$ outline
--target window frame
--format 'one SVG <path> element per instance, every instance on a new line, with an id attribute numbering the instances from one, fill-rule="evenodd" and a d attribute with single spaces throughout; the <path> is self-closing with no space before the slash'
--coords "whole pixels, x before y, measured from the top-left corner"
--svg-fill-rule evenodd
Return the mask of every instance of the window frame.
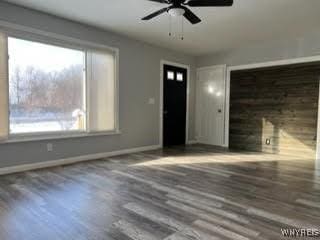
<path id="1" fill-rule="evenodd" d="M 6 53 L 8 57 L 7 66 L 8 69 L 7 74 L 8 87 L 9 85 L 9 64 L 8 41 L 10 37 L 24 40 L 46 44 L 59 47 L 81 51 L 83 51 L 85 57 L 84 62 L 85 66 L 84 67 L 85 74 L 84 75 L 84 106 L 86 113 L 85 130 L 71 130 L 39 132 L 21 133 L 10 133 L 10 109 L 9 100 L 10 96 L 8 93 L 8 135 L 6 139 L 0 139 L 0 143 L 35 141 L 55 139 L 64 139 L 82 137 L 113 135 L 120 134 L 119 117 L 119 49 L 100 44 L 84 41 L 78 39 L 72 38 L 57 34 L 45 32 L 21 26 L 14 26 L 14 28 L 0 26 L 0 30 L 6 37 Z M 88 122 L 90 110 L 89 100 L 90 74 L 88 70 L 88 61 L 87 56 L 89 51 L 103 51 L 111 53 L 114 55 L 115 64 L 114 95 L 115 96 L 114 103 L 114 120 L 115 126 L 113 130 L 103 131 L 90 131 Z"/>

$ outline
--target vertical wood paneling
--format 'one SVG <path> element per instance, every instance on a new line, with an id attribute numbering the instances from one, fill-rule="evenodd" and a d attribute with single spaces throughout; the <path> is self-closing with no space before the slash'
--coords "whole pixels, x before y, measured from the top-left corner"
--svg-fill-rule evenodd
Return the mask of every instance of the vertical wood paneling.
<path id="1" fill-rule="evenodd" d="M 307 65 L 294 65 L 260 69 L 235 71 L 231 75 L 230 98 L 230 148 L 259 151 L 263 152 L 285 154 L 292 154 L 303 157 L 314 158 L 316 149 L 317 120 L 320 67 L 319 62 Z M 267 139 L 270 139 L 270 145 L 267 144 Z"/>

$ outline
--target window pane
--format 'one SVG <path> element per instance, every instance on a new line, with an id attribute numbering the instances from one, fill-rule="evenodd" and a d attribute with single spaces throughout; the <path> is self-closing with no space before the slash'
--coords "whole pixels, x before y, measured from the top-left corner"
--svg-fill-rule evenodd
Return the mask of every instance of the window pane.
<path id="1" fill-rule="evenodd" d="M 170 71 L 168 71 L 167 74 L 167 79 L 170 80 L 174 80 L 174 72 Z"/>
<path id="2" fill-rule="evenodd" d="M 91 59 L 91 65 L 90 92 L 89 122 L 89 126 L 90 131 L 107 131 L 115 129 L 115 58 L 113 54 L 108 52 L 102 51 L 91 51 L 88 55 L 88 59 Z"/>
<path id="3" fill-rule="evenodd" d="M 13 38 L 8 38 L 9 65 L 9 81 L 10 133 L 21 133 L 48 132 L 57 131 L 85 130 L 84 97 L 84 52 L 50 45 Z"/>
<path id="4" fill-rule="evenodd" d="M 177 73 L 177 81 L 183 81 L 183 74 L 181 73 Z"/>

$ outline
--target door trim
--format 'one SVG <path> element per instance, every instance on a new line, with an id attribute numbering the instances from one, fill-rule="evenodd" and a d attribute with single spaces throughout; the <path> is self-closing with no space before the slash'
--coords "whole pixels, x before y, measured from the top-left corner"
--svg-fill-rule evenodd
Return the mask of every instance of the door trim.
<path id="1" fill-rule="evenodd" d="M 165 60 L 161 60 L 160 63 L 160 88 L 159 111 L 159 115 L 160 119 L 159 124 L 159 144 L 162 148 L 163 146 L 163 103 L 164 95 L 163 86 L 164 88 L 163 79 L 163 75 L 164 65 L 169 65 L 177 67 L 184 68 L 187 70 L 187 83 L 186 104 L 186 127 L 185 131 L 186 135 L 185 142 L 187 144 L 189 143 L 188 139 L 189 133 L 189 105 L 190 85 L 190 65 L 180 64 L 182 63 L 173 62 Z"/>
<path id="2" fill-rule="evenodd" d="M 226 130 L 226 110 L 225 103 L 227 95 L 227 65 L 225 64 L 219 64 L 221 65 L 216 65 L 201 67 L 197 68 L 196 73 L 196 81 L 197 79 L 196 86 L 196 92 L 197 90 L 197 84 L 199 77 L 199 72 L 202 70 L 213 70 L 219 68 L 223 68 L 224 72 L 223 89 L 225 97 L 222 107 L 223 115 L 223 134 L 222 145 L 217 145 L 224 147 L 226 141 L 225 134 L 224 134 Z M 197 117 L 198 113 L 197 104 L 196 102 L 196 107 L 195 113 L 196 111 L 195 126 L 195 130 L 196 132 L 195 135 L 197 141 Z M 197 102 L 197 91 L 196 93 L 196 97 L 195 98 Z"/>

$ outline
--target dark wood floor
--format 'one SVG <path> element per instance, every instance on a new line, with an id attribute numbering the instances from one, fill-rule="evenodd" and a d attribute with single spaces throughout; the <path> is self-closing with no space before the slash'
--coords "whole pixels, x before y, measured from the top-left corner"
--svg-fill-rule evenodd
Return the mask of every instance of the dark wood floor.
<path id="1" fill-rule="evenodd" d="M 320 172 L 315 170 L 313 160 L 302 160 L 265 154 L 224 152 L 204 145 L 194 145 L 186 148 L 182 147 L 127 155 L 72 165 L 4 176 L 0 177 L 0 240 L 49 240 L 54 239 L 73 240 L 102 239 L 161 240 L 196 240 L 237 239 L 241 240 L 252 239 L 282 239 L 280 228 L 320 228 Z"/>

